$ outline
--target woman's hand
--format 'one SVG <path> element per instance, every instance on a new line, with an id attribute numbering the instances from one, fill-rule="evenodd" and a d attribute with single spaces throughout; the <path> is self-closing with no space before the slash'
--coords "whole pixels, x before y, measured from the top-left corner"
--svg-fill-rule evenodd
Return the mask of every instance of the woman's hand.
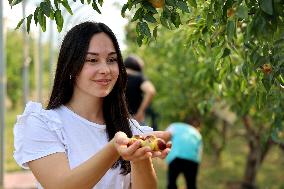
<path id="1" fill-rule="evenodd" d="M 163 159 L 166 157 L 170 150 L 171 146 L 170 137 L 170 133 L 167 131 L 156 131 L 150 134 L 157 136 L 155 137 L 162 138 L 167 143 L 165 149 L 161 151 L 153 151 L 149 146 L 141 147 L 141 141 L 138 140 L 129 146 L 130 140 L 125 133 L 121 132 L 116 133 L 115 137 L 114 138 L 114 145 L 117 151 L 123 159 L 131 161 L 138 161 L 146 159 L 150 157 L 154 158 L 155 157 L 161 158 Z"/>
<path id="2" fill-rule="evenodd" d="M 129 144 L 130 140 L 124 132 L 117 132 L 114 137 L 114 145 L 117 151 L 124 160 L 133 161 L 137 161 L 146 159 L 150 157 L 152 157 L 152 152 L 150 148 L 151 147 L 144 147 L 140 148 L 140 143 L 141 142 L 137 141 L 128 147 L 128 142 Z"/>
<path id="3" fill-rule="evenodd" d="M 155 151 L 153 152 L 153 156 L 151 157 L 157 157 L 163 159 L 167 156 L 171 149 L 172 144 L 171 141 L 171 133 L 168 131 L 154 131 L 150 133 L 146 135 L 146 136 L 150 134 L 153 135 L 154 135 L 158 138 L 159 138 L 163 139 L 166 143 L 166 148 L 164 150 L 160 151 Z"/>

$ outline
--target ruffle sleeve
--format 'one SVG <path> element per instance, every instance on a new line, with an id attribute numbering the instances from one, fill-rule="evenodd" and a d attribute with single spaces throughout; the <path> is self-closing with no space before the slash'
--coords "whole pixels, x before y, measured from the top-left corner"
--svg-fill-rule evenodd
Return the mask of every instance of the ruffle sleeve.
<path id="1" fill-rule="evenodd" d="M 136 120 L 132 119 L 130 119 L 130 124 L 132 131 L 133 135 L 137 135 L 146 134 L 151 132 L 154 130 L 151 127 L 147 126 L 140 126 L 138 122 Z"/>
<path id="2" fill-rule="evenodd" d="M 41 158 L 57 152 L 66 152 L 66 143 L 64 139 L 63 130 L 63 126 L 59 116 L 54 110 L 47 110 L 43 109 L 40 103 L 33 102 L 29 102 L 26 106 L 24 111 L 22 115 L 17 115 L 17 120 L 14 126 L 14 158 L 19 165 L 24 168 L 28 170 L 27 162 Z"/>

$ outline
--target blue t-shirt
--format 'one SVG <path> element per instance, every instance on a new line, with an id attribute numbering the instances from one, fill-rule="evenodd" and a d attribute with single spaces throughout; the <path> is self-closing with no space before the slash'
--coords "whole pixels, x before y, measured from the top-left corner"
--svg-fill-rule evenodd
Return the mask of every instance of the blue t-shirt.
<path id="1" fill-rule="evenodd" d="M 201 161 L 202 147 L 202 137 L 199 131 L 192 126 L 188 124 L 180 122 L 176 123 L 173 123 L 166 129 L 171 132 L 172 136 L 172 147 L 170 152 L 166 158 L 166 163 L 171 163 L 175 158 L 179 158 L 189 160 L 191 160 L 198 163 Z"/>

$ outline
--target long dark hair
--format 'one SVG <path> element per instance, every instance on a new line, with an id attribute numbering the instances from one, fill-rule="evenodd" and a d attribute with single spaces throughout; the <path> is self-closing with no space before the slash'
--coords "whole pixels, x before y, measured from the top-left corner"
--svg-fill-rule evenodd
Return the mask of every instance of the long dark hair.
<path id="1" fill-rule="evenodd" d="M 93 35 L 103 32 L 110 37 L 116 50 L 119 69 L 119 75 L 116 83 L 113 89 L 108 96 L 105 97 L 103 103 L 103 114 L 106 125 L 106 130 L 110 141 L 113 138 L 116 132 L 121 131 L 125 132 L 128 137 L 132 137 L 132 132 L 129 123 L 129 114 L 125 99 L 125 95 L 127 76 L 120 49 L 117 40 L 115 36 L 109 27 L 102 23 L 88 22 L 84 22 L 72 28 L 66 35 L 62 43 L 59 54 L 53 88 L 52 90 L 47 109 L 54 109 L 69 102 L 72 96 L 76 77 L 81 71 L 84 64 L 86 55 L 89 45 L 89 43 Z M 126 174 L 130 172 L 130 163 L 120 158 L 113 166 L 115 169 L 120 163 L 121 167 L 121 173 Z"/>

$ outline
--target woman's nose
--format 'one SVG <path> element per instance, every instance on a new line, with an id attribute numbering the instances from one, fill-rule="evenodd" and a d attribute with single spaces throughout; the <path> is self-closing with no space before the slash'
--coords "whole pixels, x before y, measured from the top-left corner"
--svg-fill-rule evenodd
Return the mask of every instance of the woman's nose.
<path id="1" fill-rule="evenodd" d="M 106 61 L 104 63 L 103 61 L 100 65 L 99 69 L 99 73 L 105 74 L 110 73 L 110 69 L 109 66 Z"/>

